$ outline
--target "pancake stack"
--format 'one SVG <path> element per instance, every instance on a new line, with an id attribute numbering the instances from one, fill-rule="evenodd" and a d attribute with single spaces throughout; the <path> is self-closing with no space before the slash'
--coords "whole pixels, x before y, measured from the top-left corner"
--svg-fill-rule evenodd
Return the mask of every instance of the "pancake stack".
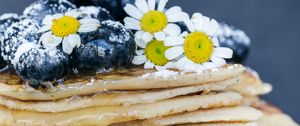
<path id="1" fill-rule="evenodd" d="M 140 125 L 144 126 L 177 125 L 226 126 L 254 126 L 258 120 L 262 118 L 262 113 L 256 109 L 245 104 L 242 95 L 244 93 L 237 88 L 241 83 L 239 80 L 243 78 L 245 69 L 242 65 L 228 65 L 224 67 L 198 73 L 179 72 L 174 70 L 165 70 L 161 71 L 149 70 L 145 70 L 141 68 L 136 68 L 128 70 L 120 70 L 92 78 L 84 77 L 67 79 L 64 85 L 53 86 L 53 88 L 46 91 L 37 91 L 29 88 L 29 86 L 23 86 L 18 80 L 16 76 L 7 73 L 1 75 L 0 92 L 0 126 L 7 126 L 15 125 L 26 126 L 55 126 L 59 125 L 63 126 L 70 125 L 98 125 L 102 126 L 111 125 Z"/>
<path id="2" fill-rule="evenodd" d="M 262 118 L 258 121 L 258 125 L 261 126 L 298 126 L 298 124 L 292 120 L 292 118 L 285 114 L 280 110 L 272 105 L 263 100 L 259 98 L 259 96 L 267 94 L 271 92 L 273 87 L 269 84 L 262 81 L 259 76 L 255 71 L 249 68 L 244 71 L 244 72 L 240 77 L 240 84 L 235 85 L 230 87 L 230 89 L 238 92 L 242 94 L 243 96 L 243 104 L 249 106 L 251 106 L 259 110 L 263 113 L 263 118 Z"/>

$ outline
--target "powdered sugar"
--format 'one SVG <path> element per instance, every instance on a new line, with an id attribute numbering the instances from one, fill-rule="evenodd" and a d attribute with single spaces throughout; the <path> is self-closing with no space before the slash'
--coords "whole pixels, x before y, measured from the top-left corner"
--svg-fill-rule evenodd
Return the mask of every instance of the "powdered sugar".
<path id="1" fill-rule="evenodd" d="M 14 18 L 17 19 L 18 18 L 18 14 L 14 13 L 6 13 L 0 16 L 0 20 L 5 20 L 10 18 Z"/>
<path id="2" fill-rule="evenodd" d="M 162 71 L 158 71 L 153 73 L 149 73 L 142 75 L 142 78 L 162 78 L 166 80 L 171 78 L 175 78 L 177 74 L 178 75 L 181 73 L 169 70 L 160 70 Z"/>
<path id="3" fill-rule="evenodd" d="M 33 43 L 23 43 L 23 44 L 19 46 L 15 54 L 15 56 L 13 60 L 10 62 L 15 66 L 16 63 L 20 61 L 19 60 L 21 56 L 22 55 L 32 49 L 37 47 L 37 45 Z"/>
<path id="4" fill-rule="evenodd" d="M 15 53 L 20 45 L 25 42 L 37 43 L 37 37 L 38 39 L 37 32 L 39 27 L 37 22 L 33 20 L 27 19 L 25 19 L 17 23 L 11 24 L 13 25 L 9 28 L 7 30 L 4 34 L 4 40 L 6 41 L 1 41 L 1 46 L 2 52 L 1 54 L 5 60 L 11 61 L 14 60 L 15 54 Z"/>
<path id="5" fill-rule="evenodd" d="M 109 39 L 111 40 L 109 41 L 123 43 L 127 41 L 131 38 L 130 35 L 130 34 L 129 30 L 124 27 L 120 22 L 110 21 L 112 20 L 106 20 L 108 21 L 104 21 L 100 23 L 107 25 L 108 26 L 114 27 L 112 28 L 120 29 L 121 34 L 120 32 L 120 34 L 110 33 Z"/>
<path id="6" fill-rule="evenodd" d="M 221 42 L 226 40 L 225 36 L 226 37 L 231 37 L 236 41 L 242 43 L 246 45 L 250 45 L 251 42 L 249 37 L 246 35 L 244 31 L 237 29 L 236 29 L 232 26 L 230 26 L 226 24 L 220 24 L 219 30 L 218 33 L 218 38 L 219 38 Z M 234 44 L 233 43 L 233 41 L 228 40 L 228 41 L 226 42 Z"/>

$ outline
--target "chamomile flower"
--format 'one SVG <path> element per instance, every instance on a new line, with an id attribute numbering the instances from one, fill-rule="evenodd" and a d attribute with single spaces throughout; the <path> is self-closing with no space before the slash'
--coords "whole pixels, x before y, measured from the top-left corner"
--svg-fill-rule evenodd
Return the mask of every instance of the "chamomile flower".
<path id="1" fill-rule="evenodd" d="M 141 48 L 141 49 L 136 51 L 136 55 L 133 60 L 132 63 L 136 65 L 140 65 L 144 64 L 144 68 L 146 69 L 150 69 L 154 68 L 158 70 L 164 70 L 169 68 L 173 68 L 173 62 L 170 62 L 165 56 L 165 51 L 170 47 L 165 46 L 163 41 L 161 41 L 154 39 L 151 41 L 147 43 L 140 39 L 136 38 L 135 39 L 135 40 L 139 48 Z"/>
<path id="2" fill-rule="evenodd" d="M 165 7 L 168 1 L 169 0 L 159 0 L 157 8 L 156 5 L 156 0 L 136 0 L 135 2 L 135 6 L 130 4 L 128 4 L 123 8 L 130 17 L 126 17 L 124 20 L 125 24 L 125 27 L 130 28 L 128 29 L 136 30 L 139 34 L 143 41 L 148 42 L 152 41 L 154 38 L 159 41 L 163 41 L 167 35 L 173 34 L 177 30 L 177 26 L 171 23 L 179 22 L 182 21 L 187 14 L 183 12 L 181 8 L 177 6 L 175 6 L 171 8 L 166 10 Z"/>
<path id="3" fill-rule="evenodd" d="M 74 10 L 72 10 L 62 14 L 48 15 L 43 19 L 42 23 L 43 27 L 39 30 L 39 33 L 43 33 L 39 41 L 40 42 L 41 42 L 44 47 L 48 48 L 52 48 L 57 46 L 61 44 L 62 42 L 62 48 L 65 53 L 70 54 L 71 54 L 73 50 L 75 47 L 79 47 L 81 44 L 81 39 L 79 34 L 77 33 L 84 32 L 89 32 L 97 30 L 100 26 L 100 22 L 96 19 L 90 18 L 89 17 L 83 18 L 79 20 L 78 18 L 82 13 L 78 11 Z"/>
<path id="4" fill-rule="evenodd" d="M 177 69 L 181 70 L 190 71 L 201 71 L 210 69 L 223 66 L 227 62 L 223 59 L 231 58 L 233 53 L 231 49 L 224 47 L 220 47 L 219 44 L 218 39 L 216 38 L 218 27 L 219 26 L 218 22 L 203 15 L 199 13 L 195 13 L 191 19 L 188 18 L 184 21 L 188 28 L 190 32 L 185 32 L 179 36 L 170 36 L 166 38 L 165 42 L 165 46 L 171 46 L 167 51 L 166 49 L 165 55 L 168 60 L 176 60 L 174 65 Z"/>

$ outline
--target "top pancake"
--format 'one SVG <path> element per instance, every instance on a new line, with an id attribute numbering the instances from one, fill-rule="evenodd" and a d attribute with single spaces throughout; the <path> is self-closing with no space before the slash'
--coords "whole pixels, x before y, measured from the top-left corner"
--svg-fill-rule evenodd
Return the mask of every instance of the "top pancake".
<path id="1" fill-rule="evenodd" d="M 47 92 L 37 91 L 32 89 L 27 86 L 24 86 L 20 83 L 16 83 L 18 79 L 14 76 L 9 76 L 6 74 L 1 74 L 0 89 L 0 95 L 9 97 L 21 100 L 53 100 L 65 98 L 70 97 L 76 95 L 87 95 L 95 93 L 104 91 L 121 90 L 141 90 L 154 89 L 171 88 L 188 86 L 197 85 L 208 83 L 213 83 L 222 81 L 236 77 L 242 73 L 246 69 L 241 65 L 226 65 L 225 67 L 219 68 L 214 69 L 200 73 L 186 73 L 174 71 L 162 71 L 158 72 L 153 70 L 147 70 L 140 68 L 135 68 L 128 70 L 121 70 L 105 74 L 100 74 L 96 76 L 92 79 L 86 79 L 92 77 L 83 77 L 73 78 L 65 81 L 65 84 L 54 87 Z"/>
<path id="2" fill-rule="evenodd" d="M 253 96 L 264 95 L 270 93 L 272 90 L 272 85 L 267 83 L 264 83 L 260 78 L 260 77 L 251 71 L 250 70 L 246 70 L 240 75 L 239 80 L 239 84 L 234 85 L 230 87 L 230 89 L 240 93 L 245 96 L 251 97 Z"/>

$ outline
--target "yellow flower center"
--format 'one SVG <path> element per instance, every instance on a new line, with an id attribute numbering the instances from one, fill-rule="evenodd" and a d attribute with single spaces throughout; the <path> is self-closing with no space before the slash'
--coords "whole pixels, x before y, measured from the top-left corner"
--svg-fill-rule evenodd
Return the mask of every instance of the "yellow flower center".
<path id="1" fill-rule="evenodd" d="M 184 52 L 187 58 L 194 62 L 200 64 L 209 61 L 214 49 L 213 43 L 211 40 L 205 33 L 201 32 L 192 32 L 185 38 L 184 47 Z"/>
<path id="2" fill-rule="evenodd" d="M 53 34 L 56 36 L 61 37 L 63 37 L 68 36 L 68 35 L 77 33 L 78 30 L 80 25 L 79 21 L 77 19 L 70 16 L 66 16 L 62 17 L 56 20 L 53 20 L 53 24 L 51 29 Z"/>
<path id="3" fill-rule="evenodd" d="M 165 56 L 165 52 L 169 47 L 164 46 L 164 43 L 161 41 L 154 40 L 150 42 L 149 42 L 146 47 L 145 49 L 145 53 L 148 60 L 149 60 L 153 63 L 158 66 L 163 66 L 167 64 L 168 63 L 168 59 Z"/>
<path id="4" fill-rule="evenodd" d="M 165 14 L 159 11 L 150 11 L 146 13 L 145 13 L 141 20 L 141 28 L 142 30 L 153 34 L 154 33 L 161 31 L 167 26 L 168 22 L 168 20 Z"/>

